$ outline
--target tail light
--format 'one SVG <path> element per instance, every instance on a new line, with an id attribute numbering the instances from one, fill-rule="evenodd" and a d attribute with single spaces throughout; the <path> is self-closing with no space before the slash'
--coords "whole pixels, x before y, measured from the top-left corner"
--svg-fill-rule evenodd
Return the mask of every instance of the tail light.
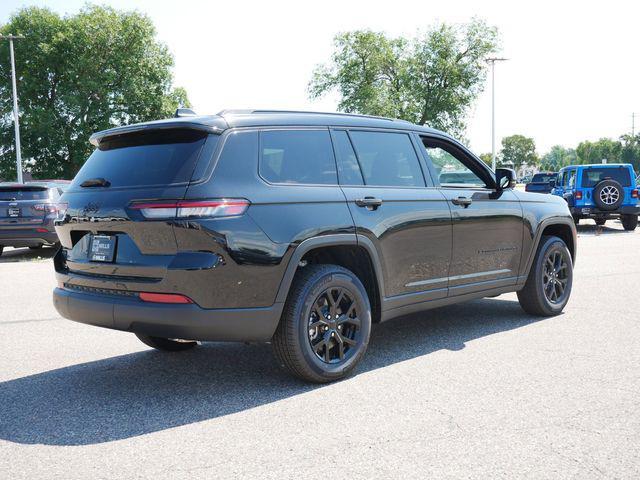
<path id="1" fill-rule="evenodd" d="M 139 297 L 143 302 L 157 303 L 180 304 L 191 304 L 195 302 L 188 297 L 183 295 L 177 294 L 156 293 L 146 292 L 140 292 Z"/>
<path id="2" fill-rule="evenodd" d="M 637 189 L 633 189 L 631 192 L 631 197 L 636 199 L 639 198 L 639 191 Z"/>
<path id="3" fill-rule="evenodd" d="M 151 219 L 174 218 L 213 217 L 222 217 L 243 215 L 251 203 L 245 199 L 217 199 L 215 200 L 196 200 L 149 202 L 136 202 L 131 205 L 132 209 L 139 210 L 145 218 Z"/>
<path id="4" fill-rule="evenodd" d="M 579 190 L 575 192 L 575 199 L 577 200 L 581 200 L 583 197 L 583 192 Z"/>
<path id="5" fill-rule="evenodd" d="M 36 205 L 32 205 L 32 209 L 39 212 L 44 212 L 48 214 L 57 212 L 57 206 L 54 204 L 34 204 Z"/>

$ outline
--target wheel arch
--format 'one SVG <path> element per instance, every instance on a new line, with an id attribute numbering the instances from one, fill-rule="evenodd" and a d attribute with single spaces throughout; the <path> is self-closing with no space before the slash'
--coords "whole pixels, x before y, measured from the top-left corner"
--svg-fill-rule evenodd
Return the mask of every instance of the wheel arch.
<path id="1" fill-rule="evenodd" d="M 524 274 L 524 279 L 529 274 L 531 267 L 542 238 L 544 236 L 552 235 L 561 238 L 567 246 L 571 255 L 572 261 L 575 265 L 577 250 L 577 236 L 575 226 L 573 219 L 566 217 L 553 217 L 542 220 L 538 227 L 527 262 Z"/>
<path id="2" fill-rule="evenodd" d="M 373 244 L 368 238 L 354 234 L 337 234 L 310 238 L 302 242 L 297 246 L 292 254 L 277 293 L 276 302 L 285 302 L 296 273 L 300 268 L 309 263 L 322 263 L 339 265 L 352 271 L 364 285 L 368 295 L 372 310 L 372 321 L 379 322 L 381 317 L 381 308 L 384 291 L 382 272 L 377 252 Z"/>

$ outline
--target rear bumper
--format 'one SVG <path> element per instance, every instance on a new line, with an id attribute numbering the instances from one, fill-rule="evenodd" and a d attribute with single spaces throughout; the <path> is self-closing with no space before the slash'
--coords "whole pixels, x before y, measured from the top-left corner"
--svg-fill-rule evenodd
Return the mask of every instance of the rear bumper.
<path id="1" fill-rule="evenodd" d="M 574 206 L 570 207 L 571 214 L 575 216 L 584 217 L 614 216 L 631 214 L 632 215 L 640 215 L 640 205 L 633 205 L 629 206 L 623 206 L 617 209 L 609 211 L 602 210 L 594 206 Z"/>
<path id="2" fill-rule="evenodd" d="M 53 293 L 54 305 L 59 314 L 65 318 L 78 322 L 101 327 L 168 338 L 174 338 L 209 341 L 246 341 L 265 342 L 271 339 L 278 324 L 283 307 L 283 303 L 277 303 L 270 307 L 238 309 L 205 309 L 193 304 L 182 305 L 147 303 L 140 300 L 136 297 L 120 297 L 116 295 L 75 292 L 61 288 L 56 288 Z"/>
<path id="3" fill-rule="evenodd" d="M 48 233 L 32 232 L 34 233 L 25 234 L 27 233 L 22 231 L 15 234 L 0 232 L 0 246 L 20 247 L 24 247 L 46 245 L 52 245 L 58 242 L 58 237 L 54 232 Z"/>

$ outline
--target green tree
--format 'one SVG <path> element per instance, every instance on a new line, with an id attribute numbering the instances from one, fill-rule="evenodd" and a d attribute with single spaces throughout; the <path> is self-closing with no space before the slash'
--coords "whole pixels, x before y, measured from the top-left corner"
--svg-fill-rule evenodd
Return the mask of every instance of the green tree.
<path id="1" fill-rule="evenodd" d="M 310 98 L 314 99 L 336 89 L 340 95 L 338 109 L 345 112 L 377 115 L 402 119 L 460 134 L 464 128 L 464 118 L 468 109 L 483 88 L 487 69 L 485 58 L 498 49 L 498 30 L 475 18 L 467 25 L 454 25 L 440 24 L 413 39 L 391 38 L 382 33 L 364 30 L 341 33 L 334 38 L 334 50 L 330 63 L 315 67 L 308 89 Z"/>
<path id="2" fill-rule="evenodd" d="M 490 153 L 483 153 L 479 155 L 479 158 L 486 164 L 491 167 L 492 165 L 492 154 Z"/>
<path id="3" fill-rule="evenodd" d="M 622 144 L 620 152 L 620 161 L 624 163 L 631 163 L 637 173 L 640 173 L 640 134 L 633 136 L 627 134 L 620 137 L 621 144 Z"/>
<path id="4" fill-rule="evenodd" d="M 502 163 L 512 163 L 516 169 L 524 164 L 531 165 L 537 165 L 539 161 L 535 148 L 535 143 L 533 139 L 519 134 L 506 137 L 502 139 L 502 148 L 500 157 Z"/>
<path id="5" fill-rule="evenodd" d="M 75 15 L 62 17 L 45 8 L 30 7 L 19 10 L 0 29 L 1 33 L 23 34 L 26 38 L 15 43 L 22 146 L 25 169 L 37 177 L 73 177 L 91 151 L 88 139 L 93 132 L 119 125 L 167 117 L 173 113 L 176 107 L 189 105 L 185 89 L 172 89 L 172 74 L 173 58 L 165 46 L 156 40 L 155 28 L 148 17 L 136 12 L 121 12 L 108 7 L 88 6 Z M 0 44 L 0 177 L 15 178 L 15 154 L 14 150 L 10 64 L 7 41 Z"/>
<path id="6" fill-rule="evenodd" d="M 598 163 L 602 163 L 602 160 L 607 160 L 608 163 L 615 163 L 620 161 L 622 146 L 622 142 L 606 138 L 602 138 L 596 142 L 584 141 L 579 144 L 576 149 L 578 163 L 583 164 Z"/>
<path id="7" fill-rule="evenodd" d="M 542 170 L 553 171 L 557 171 L 563 167 L 577 163 L 576 151 L 571 148 L 566 148 L 559 145 L 555 145 L 544 155 L 542 157 L 540 161 L 540 167 Z"/>

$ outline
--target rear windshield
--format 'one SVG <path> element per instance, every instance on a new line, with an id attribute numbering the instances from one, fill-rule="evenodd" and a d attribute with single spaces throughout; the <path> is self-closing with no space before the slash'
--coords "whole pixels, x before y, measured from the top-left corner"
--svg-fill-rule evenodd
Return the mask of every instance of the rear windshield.
<path id="1" fill-rule="evenodd" d="M 49 199 L 49 192 L 47 188 L 43 187 L 0 187 L 0 201 L 38 200 L 44 200 Z"/>
<path id="2" fill-rule="evenodd" d="M 534 174 L 531 181 L 533 183 L 548 183 L 552 180 L 556 180 L 556 174 Z"/>
<path id="3" fill-rule="evenodd" d="M 191 179 L 200 151 L 206 139 L 206 133 L 190 130 L 172 130 L 168 131 L 147 132 L 143 134 L 127 135 L 101 142 L 99 147 L 93 152 L 74 179 L 71 187 L 78 187 L 86 180 L 103 178 L 109 182 L 112 187 L 163 185 L 187 182 Z"/>
<path id="4" fill-rule="evenodd" d="M 622 167 L 618 168 L 604 167 L 591 167 L 593 168 L 584 169 L 582 173 L 582 187 L 587 187 L 585 188 L 593 187 L 602 180 L 609 178 L 618 182 L 624 187 L 628 187 L 631 186 L 631 177 L 628 168 Z"/>

